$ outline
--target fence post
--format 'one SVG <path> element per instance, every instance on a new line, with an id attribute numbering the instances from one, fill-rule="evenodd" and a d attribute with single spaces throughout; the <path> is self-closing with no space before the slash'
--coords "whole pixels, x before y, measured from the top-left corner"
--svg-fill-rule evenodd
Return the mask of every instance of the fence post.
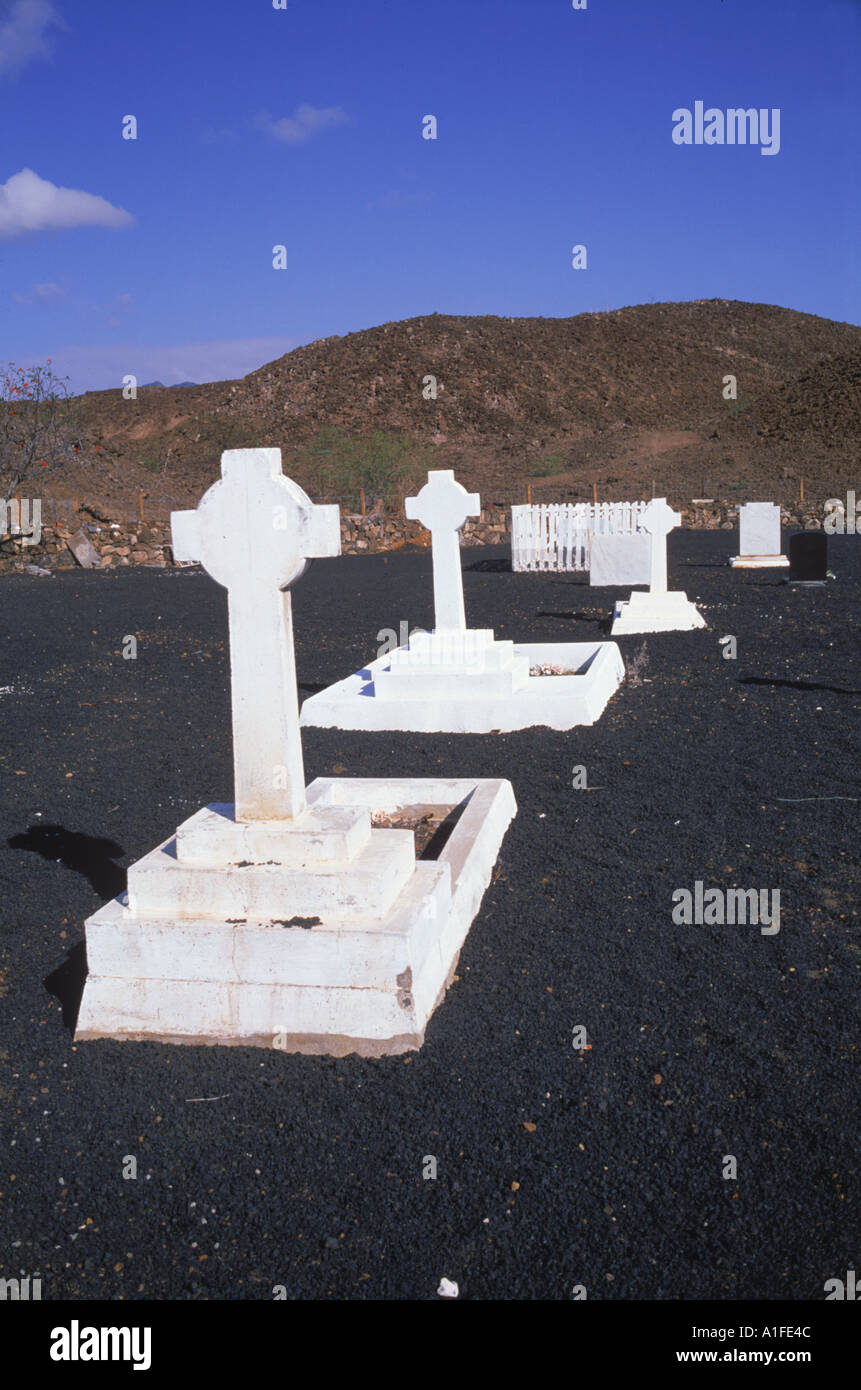
<path id="1" fill-rule="evenodd" d="M 363 517 L 366 515 L 366 504 L 365 491 L 363 487 L 360 487 L 359 492 L 360 512 Z"/>

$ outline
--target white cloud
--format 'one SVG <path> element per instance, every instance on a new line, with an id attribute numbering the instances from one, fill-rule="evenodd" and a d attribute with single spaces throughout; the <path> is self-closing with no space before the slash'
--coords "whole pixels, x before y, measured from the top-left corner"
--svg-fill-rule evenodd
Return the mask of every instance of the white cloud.
<path id="1" fill-rule="evenodd" d="M 133 225 L 135 219 L 126 210 L 114 206 L 102 197 L 77 190 L 61 187 L 39 177 L 34 171 L 25 168 L 0 185 L 0 239 L 13 239 L 30 233 L 89 225 L 124 227 Z"/>
<path id="2" fill-rule="evenodd" d="M 166 387 L 184 381 L 200 383 L 238 378 L 279 357 L 300 344 L 300 340 L 286 337 L 261 337 L 246 339 L 229 339 L 168 346 L 121 345 L 48 347 L 44 352 L 17 354 L 16 361 L 44 360 L 45 355 L 52 357 L 52 366 L 60 377 L 68 376 L 70 389 L 77 393 L 89 390 L 120 389 L 125 374 L 135 374 L 139 385 L 160 380 Z"/>
<path id="3" fill-rule="evenodd" d="M 311 137 L 325 129 L 344 124 L 349 120 L 346 112 L 340 107 L 317 108 L 303 103 L 297 109 L 292 117 L 284 117 L 277 121 L 266 115 L 262 115 L 257 123 L 275 138 L 291 145 L 305 144 Z"/>
<path id="4" fill-rule="evenodd" d="M 14 74 L 32 61 L 50 57 L 53 49 L 46 32 L 52 27 L 65 28 L 53 4 L 48 0 L 16 0 L 0 19 L 0 73 Z"/>
<path id="5" fill-rule="evenodd" d="M 51 282 L 49 283 L 36 283 L 27 291 L 15 293 L 14 298 L 15 302 L 22 304 L 45 303 L 60 300 L 66 298 L 67 292 L 63 286 L 57 283 Z"/>

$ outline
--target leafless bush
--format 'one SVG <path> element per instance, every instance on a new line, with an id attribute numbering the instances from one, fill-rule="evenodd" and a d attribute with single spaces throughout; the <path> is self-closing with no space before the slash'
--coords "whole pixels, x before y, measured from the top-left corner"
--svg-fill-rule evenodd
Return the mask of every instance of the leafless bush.
<path id="1" fill-rule="evenodd" d="M 83 453 L 83 446 L 72 415 L 71 395 L 65 381 L 53 374 L 49 358 L 46 364 L 25 368 L 9 363 L 0 372 L 0 497 L 5 504 L 28 475 L 41 468 L 49 469 L 49 476 L 64 463 Z"/>
<path id="2" fill-rule="evenodd" d="M 649 659 L 645 641 L 643 642 L 637 651 L 627 664 L 627 680 L 628 684 L 635 687 L 640 685 L 643 680 L 643 673 L 648 668 Z"/>

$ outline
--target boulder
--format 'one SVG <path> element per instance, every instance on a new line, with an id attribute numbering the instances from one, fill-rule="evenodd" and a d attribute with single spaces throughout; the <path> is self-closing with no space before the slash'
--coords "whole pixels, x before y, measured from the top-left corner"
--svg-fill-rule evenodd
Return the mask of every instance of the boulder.
<path id="1" fill-rule="evenodd" d="M 80 530 L 68 538 L 67 543 L 68 548 L 78 565 L 84 568 L 99 567 L 100 561 L 99 554 L 83 531 Z"/>

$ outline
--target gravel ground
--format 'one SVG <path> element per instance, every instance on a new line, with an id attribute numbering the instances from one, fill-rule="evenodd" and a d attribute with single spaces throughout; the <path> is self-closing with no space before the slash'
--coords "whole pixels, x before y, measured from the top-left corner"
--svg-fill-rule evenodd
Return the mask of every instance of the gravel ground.
<path id="1" fill-rule="evenodd" d="M 624 684 L 594 728 L 488 737 L 303 731 L 307 775 L 508 776 L 520 805 L 448 996 L 431 1021 L 422 1051 L 402 1058 L 330 1060 L 249 1049 L 73 1042 L 67 1024 L 83 965 L 83 919 L 124 886 L 124 870 L 205 802 L 232 799 L 225 594 L 201 572 L 62 573 L 53 579 L 4 578 L 0 638 L 3 914 L 0 926 L 0 1276 L 42 1275 L 44 1298 L 270 1299 L 277 1284 L 293 1299 L 434 1298 L 442 1275 L 459 1282 L 461 1299 L 565 1299 L 581 1283 L 591 1299 L 813 1299 L 857 1262 L 856 1228 L 850 1217 L 858 1119 L 852 1111 L 858 866 L 859 538 L 831 538 L 830 564 L 838 577 L 825 590 L 791 590 L 775 572 L 729 571 L 734 535 L 675 532 L 670 541 L 670 580 L 700 602 L 709 631 L 621 639 L 626 662 L 639 655 L 639 680 Z M 301 695 L 354 671 L 377 651 L 381 628 L 432 623 L 429 555 L 402 553 L 316 562 L 294 592 Z M 512 575 L 502 550 L 463 551 L 468 620 L 503 637 L 544 641 L 598 637 L 616 591 L 590 590 L 583 575 Z M 698 880 L 708 886 L 780 889 L 780 933 L 766 937 L 757 926 L 675 925 L 671 893 Z M 720 636 L 737 636 L 737 660 L 723 659 Z M 137 636 L 137 660 L 122 659 L 125 636 Z M 587 1028 L 588 1050 L 571 1046 L 575 1026 Z M 572 787 L 574 766 L 586 767 L 588 789 Z M 737 1157 L 737 1179 L 721 1176 L 728 1154 Z M 439 1176 L 422 1178 L 431 1154 Z"/>

